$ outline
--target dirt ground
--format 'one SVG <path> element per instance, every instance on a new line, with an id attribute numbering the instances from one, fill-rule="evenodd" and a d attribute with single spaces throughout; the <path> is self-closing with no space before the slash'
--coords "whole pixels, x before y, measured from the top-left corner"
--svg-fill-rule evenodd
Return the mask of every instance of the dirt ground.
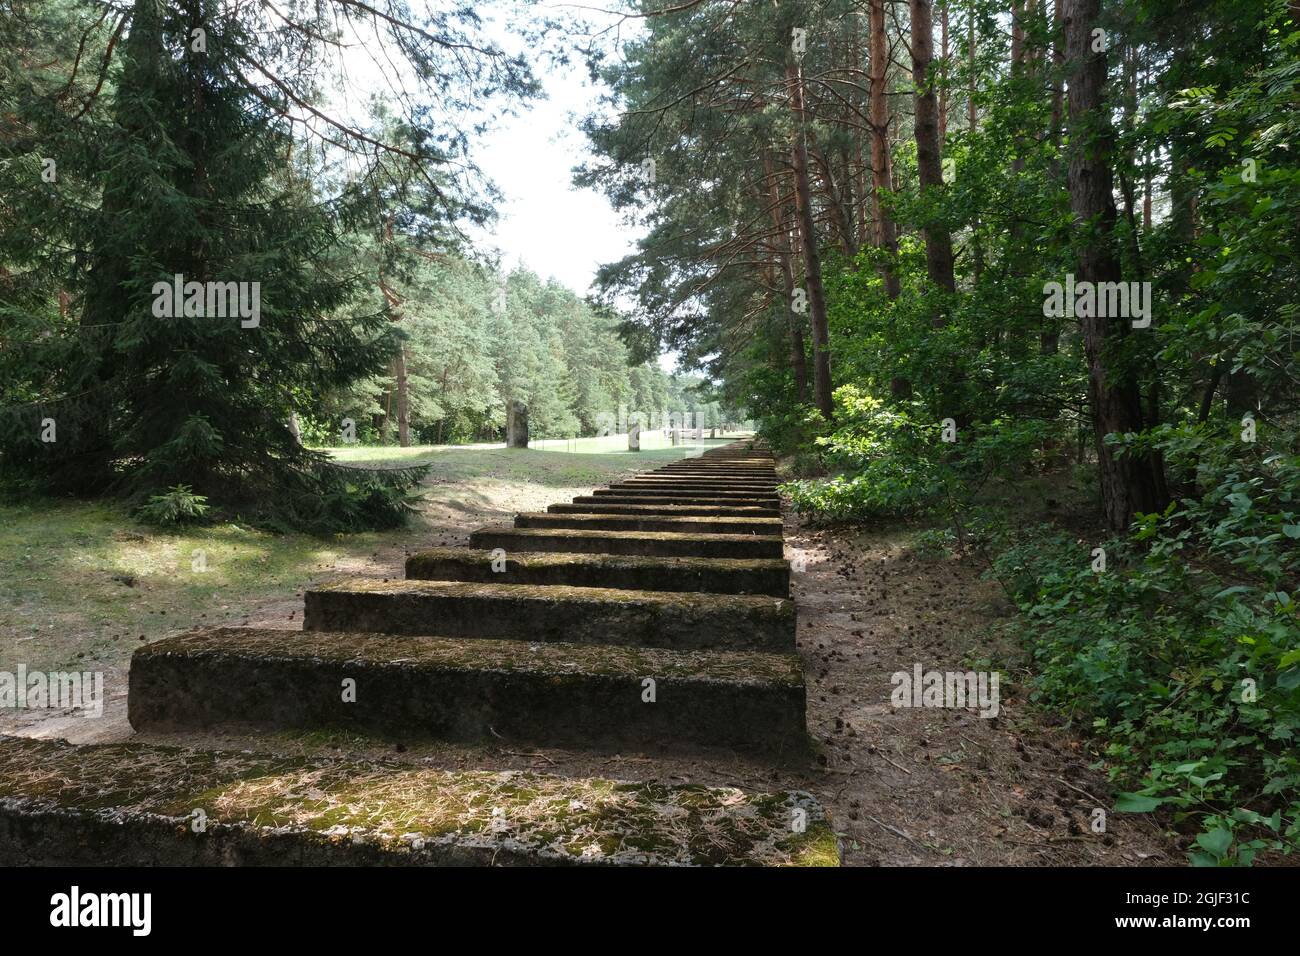
<path id="1" fill-rule="evenodd" d="M 487 745 L 396 745 L 339 734 L 278 734 L 134 735 L 126 720 L 126 666 L 109 668 L 105 719 L 94 720 L 42 711 L 0 715 L 0 732 L 68 739 L 75 743 L 136 740 L 193 746 L 277 751 L 375 754 L 450 769 L 530 769 L 552 773 L 726 785 L 755 789 L 799 788 L 820 798 L 841 835 L 848 865 L 1180 865 L 1184 858 L 1147 818 L 1109 813 L 1104 834 L 1091 832 L 1093 809 L 1110 805 L 1108 786 L 1077 738 L 1052 727 L 1026 704 L 1010 676 L 1003 673 L 999 717 L 982 719 L 974 709 L 893 708 L 890 677 L 895 671 L 984 669 L 997 650 L 990 646 L 993 623 L 1010 612 L 998 591 L 969 559 L 918 560 L 897 532 L 811 530 L 786 517 L 787 557 L 796 563 L 794 591 L 798 609 L 798 642 L 808 680 L 808 727 L 821 749 L 811 766 L 777 767 L 728 754 L 586 753 L 497 742 Z M 343 576 L 400 577 L 405 555 L 424 546 L 465 544 L 469 530 L 590 491 L 589 487 L 506 487 L 490 494 L 444 495 L 430 505 L 428 528 L 361 557 L 318 568 L 306 585 Z M 278 600 L 247 608 L 237 623 L 291 629 L 301 627 L 302 588 Z"/>

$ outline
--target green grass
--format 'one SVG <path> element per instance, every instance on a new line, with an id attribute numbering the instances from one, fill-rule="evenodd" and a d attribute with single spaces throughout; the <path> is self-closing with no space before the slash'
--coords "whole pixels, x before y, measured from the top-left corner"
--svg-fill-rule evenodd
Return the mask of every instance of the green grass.
<path id="1" fill-rule="evenodd" d="M 0 575 L 0 670 L 6 663 L 51 669 L 79 662 L 111 662 L 127 655 L 136 644 L 195 624 L 237 622 L 249 607 L 274 595 L 292 597 L 313 574 L 326 572 L 345 552 L 374 550 L 382 535 L 358 535 L 337 543 L 299 535 L 280 536 L 228 523 L 165 534 L 136 524 L 115 503 L 37 502 L 0 508 L 0 552 L 6 556 Z"/>
<path id="2" fill-rule="evenodd" d="M 670 461 L 699 454 L 707 448 L 719 446 L 735 439 L 703 440 L 672 447 L 657 436 L 655 447 L 645 441 L 640 452 L 627 451 L 625 435 L 605 438 L 585 438 L 567 442 L 561 440 L 526 449 L 474 446 L 348 446 L 324 449 L 342 463 L 373 467 L 390 467 L 420 463 L 430 465 L 430 478 L 433 483 L 484 480 L 533 483 L 545 486 L 560 487 L 602 483 L 628 473 L 652 469 Z"/>
<path id="3" fill-rule="evenodd" d="M 280 600 L 291 602 L 306 584 L 332 573 L 337 562 L 363 562 L 380 549 L 427 545 L 429 522 L 421 515 L 408 529 L 323 539 L 304 535 L 277 535 L 230 522 L 166 533 L 137 523 L 117 503 L 38 500 L 0 506 L 0 668 L 11 671 L 21 662 L 30 668 L 57 669 L 93 663 L 122 665 L 139 643 L 200 624 L 238 624 L 252 609 Z M 593 487 L 701 450 L 700 444 L 626 452 L 626 439 L 579 439 L 580 453 L 553 449 L 348 447 L 337 451 L 339 459 L 351 464 L 377 466 L 429 462 L 432 467 L 425 491 L 430 508 L 473 511 L 497 493 L 532 489 L 553 502 L 567 497 L 556 489 Z M 193 570 L 199 551 L 204 553 L 207 571 Z"/>

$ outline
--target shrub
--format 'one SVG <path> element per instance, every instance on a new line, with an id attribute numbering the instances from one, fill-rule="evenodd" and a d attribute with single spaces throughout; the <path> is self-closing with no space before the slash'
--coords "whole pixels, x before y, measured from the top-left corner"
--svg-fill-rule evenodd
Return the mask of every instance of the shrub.
<path id="1" fill-rule="evenodd" d="M 135 516 L 144 523 L 162 527 L 175 527 L 198 523 L 203 520 L 208 509 L 206 496 L 194 494 L 190 486 L 182 484 L 171 487 L 165 494 L 152 496 L 147 502 L 136 509 Z"/>
<path id="2" fill-rule="evenodd" d="M 1127 537 L 1106 543 L 1106 571 L 1092 571 L 1092 543 L 1075 541 L 1047 527 L 1019 533 L 995 559 L 992 571 L 1024 614 L 1021 635 L 1035 662 L 1034 697 L 1098 735 L 1112 779 L 1130 791 L 1121 795 L 1115 809 L 1133 811 L 1169 810 L 1174 824 L 1197 831 L 1190 857 L 1198 865 L 1249 864 L 1261 849 L 1288 852 L 1300 847 L 1300 755 L 1295 744 L 1300 722 L 1300 627 L 1292 577 L 1300 564 L 1300 533 L 1293 507 L 1300 480 L 1300 457 L 1272 455 L 1252 464 L 1201 435 L 1170 431 L 1159 444 L 1175 467 L 1197 465 L 1204 492 L 1173 504 L 1164 515 L 1143 515 Z"/>

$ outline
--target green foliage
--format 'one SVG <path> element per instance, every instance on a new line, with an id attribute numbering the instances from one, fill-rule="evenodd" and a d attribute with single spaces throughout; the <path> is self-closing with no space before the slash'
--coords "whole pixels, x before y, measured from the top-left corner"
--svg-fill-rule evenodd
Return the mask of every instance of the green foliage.
<path id="1" fill-rule="evenodd" d="M 697 376 L 666 374 L 656 361 L 630 366 L 631 354 L 614 319 L 553 279 L 546 282 L 522 267 L 507 276 L 457 255 L 430 257 L 420 256 L 388 285 L 400 301 L 393 312 L 406 360 L 412 442 L 437 445 L 501 440 L 504 434 L 506 401 L 516 399 L 529 406 L 530 435 L 537 439 L 608 434 L 636 413 L 644 427 L 660 427 L 664 412 L 693 412 L 705 427 L 743 419 L 740 413 L 724 409 Z M 314 446 L 339 445 L 341 421 L 351 419 L 359 444 L 392 444 L 397 440 L 397 384 L 393 374 L 382 374 L 329 394 L 301 424 L 304 443 Z"/>
<path id="2" fill-rule="evenodd" d="M 146 504 L 139 506 L 134 515 L 144 523 L 164 527 L 182 526 L 201 522 L 208 510 L 207 497 L 200 495 L 196 495 L 188 485 L 181 484 L 173 487 L 163 494 L 152 496 Z"/>
<path id="3" fill-rule="evenodd" d="M 1165 5 L 1136 1 L 1106 11 L 1125 36 L 1106 81 L 1115 128 L 1114 172 L 1118 211 L 1113 250 L 1126 281 L 1151 281 L 1154 311 L 1148 331 L 1124 330 L 1091 356 L 1076 325 L 1043 315 L 1044 285 L 1076 270 L 1086 229 L 1072 219 L 1067 188 L 1068 146 L 1056 149 L 1046 72 L 992 70 L 1008 53 L 987 19 L 979 18 L 978 129 L 969 129 L 952 115 L 942 155 L 952 166 L 940 200 L 918 188 L 913 145 L 905 135 L 893 155 L 895 189 L 879 197 L 902 228 L 896 255 L 865 246 L 852 256 L 830 254 L 825 272 L 837 401 L 835 422 L 809 425 L 801 398 L 790 388 L 780 323 L 765 325 L 735 372 L 753 393 L 765 436 L 791 453 L 816 454 L 831 477 L 788 484 L 795 506 L 816 520 L 923 519 L 931 526 L 917 542 L 927 554 L 976 544 L 989 550 L 998 576 L 1022 611 L 1018 626 L 1035 662 L 1035 698 L 1098 736 L 1128 812 L 1161 811 L 1195 838 L 1189 854 L 1194 864 L 1248 864 L 1263 850 L 1292 850 L 1300 840 L 1300 779 L 1293 733 L 1300 716 L 1300 640 L 1295 597 L 1300 585 L 1299 429 L 1300 159 L 1292 145 L 1299 138 L 1300 40 L 1292 7 L 1279 0 L 1201 6 L 1195 27 Z M 1092 550 L 1105 536 L 1093 515 L 1061 514 L 1058 524 L 1026 532 L 1017 506 L 989 505 L 990 491 L 1015 503 L 1019 482 L 1071 470 L 1101 497 L 1108 493 L 1092 453 L 1099 443 L 1113 455 L 1157 462 L 1172 504 L 1105 542 L 1108 570 L 1092 572 Z M 1142 428 L 1130 434 L 1093 435 L 1089 368 L 1101 364 L 1110 382 L 1129 375 L 1140 395 Z M 939 292 L 928 279 L 922 229 L 938 219 L 953 230 L 958 250 L 956 293 Z M 950 97 L 965 91 L 968 50 L 959 50 L 946 75 Z M 1051 42 L 1044 24 L 1029 21 L 1025 41 L 1032 49 Z M 959 424 L 955 444 L 937 440 L 944 418 Z M 1132 64 L 1160 64 L 1145 81 L 1126 74 Z M 886 296 L 882 268 L 897 275 L 902 294 Z M 1155 207 L 1144 222 L 1143 191 Z"/>
<path id="4" fill-rule="evenodd" d="M 1035 697 L 1098 735 L 1114 780 L 1129 791 L 1116 808 L 1137 812 L 1168 809 L 1174 822 L 1200 831 L 1190 857 L 1197 865 L 1249 864 L 1259 851 L 1300 849 L 1300 653 L 1296 573 L 1300 566 L 1300 455 L 1241 456 L 1239 441 L 1192 429 L 1166 432 L 1157 445 L 1175 467 L 1199 464 L 1201 493 L 1183 498 L 1163 515 L 1144 515 L 1127 537 L 1106 543 L 1106 571 L 1092 571 L 1092 547 L 1048 527 L 1015 535 L 994 561 L 994 572 L 1025 615 L 1022 635 L 1036 662 Z"/>
<path id="5" fill-rule="evenodd" d="M 965 516 L 971 499 L 990 479 L 1021 475 L 1039 455 L 1048 427 L 1033 420 L 1016 422 L 996 420 L 971 426 L 969 435 L 954 421 L 927 420 L 924 405 L 918 402 L 888 404 L 848 384 L 836 390 L 836 423 L 833 430 L 815 441 L 827 465 L 840 472 L 827 479 L 793 481 L 785 486 L 797 510 L 823 521 L 864 520 L 879 517 L 929 516 L 941 518 L 955 527 L 963 547 L 968 528 Z M 944 441 L 945 432 L 956 440 Z"/>
<path id="6" fill-rule="evenodd" d="M 299 493 L 273 502 L 259 523 L 274 530 L 300 530 L 320 535 L 400 528 L 415 513 L 421 496 L 411 491 L 428 474 L 428 466 L 382 469 L 365 469 L 326 464 L 303 481 Z"/>
<path id="7" fill-rule="evenodd" d="M 0 6 L 0 183 L 6 227 L 0 235 L 0 474 L 7 486 L 61 494 L 120 494 L 136 505 L 184 483 L 222 509 L 322 531 L 350 528 L 372 519 L 386 526 L 404 511 L 398 475 L 360 482 L 332 475 L 324 457 L 300 446 L 288 422 L 326 418 L 331 397 L 359 388 L 385 371 L 401 337 L 383 305 L 367 300 L 375 272 L 399 265 L 391 247 L 369 239 L 384 229 L 442 251 L 465 222 L 483 224 L 492 212 L 466 146 L 487 115 L 538 91 L 525 63 L 487 38 L 471 5 L 455 4 L 433 16 L 412 16 L 402 3 L 346 8 L 334 3 L 236 12 L 213 0 L 128 3 L 109 11 L 85 0 L 17 1 Z M 378 109 L 374 137 L 324 114 L 330 56 L 348 28 L 373 34 L 390 70 L 422 78 L 422 90 L 390 98 L 402 116 Z M 252 287 L 260 289 L 258 315 L 215 314 L 210 290 L 206 308 L 158 310 L 157 289 L 178 275 L 187 283 L 238 283 L 249 307 Z M 42 440 L 44 421 L 57 422 L 57 441 Z M 201 22 L 204 47 L 192 46 L 192 30 Z"/>

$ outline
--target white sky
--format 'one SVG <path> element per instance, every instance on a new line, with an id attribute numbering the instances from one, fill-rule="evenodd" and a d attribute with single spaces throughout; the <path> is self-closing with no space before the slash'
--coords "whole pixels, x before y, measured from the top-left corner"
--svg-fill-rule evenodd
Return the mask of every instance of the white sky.
<path id="1" fill-rule="evenodd" d="M 589 158 L 586 139 L 578 128 L 579 120 L 598 107 L 599 88 L 591 84 L 583 59 L 576 55 L 568 66 L 555 66 L 540 57 L 529 58 L 545 93 L 518 116 L 498 118 L 495 128 L 472 144 L 472 158 L 502 193 L 497 222 L 487 230 L 469 229 L 469 236 L 486 251 L 498 251 L 505 272 L 521 264 L 545 280 L 553 277 L 580 295 L 587 295 L 599 265 L 620 259 L 633 250 L 638 234 L 626 226 L 601 193 L 572 186 L 572 168 Z M 365 88 L 380 82 L 372 51 L 356 49 L 345 56 L 350 79 Z M 505 50 L 519 47 L 497 17 L 505 11 L 484 2 L 478 11 L 489 34 L 496 34 Z M 602 19 L 593 6 L 577 6 L 564 0 L 541 0 L 538 5 L 558 17 L 574 11 L 596 20 Z M 637 20 L 622 21 L 618 31 L 624 39 L 640 28 Z M 658 362 L 667 372 L 675 369 L 676 355 L 663 355 Z M 371 49 L 374 41 L 357 35 L 359 44 Z"/>
<path id="2" fill-rule="evenodd" d="M 498 249 L 506 272 L 521 263 L 544 279 L 555 278 L 582 296 L 588 292 L 600 264 L 618 260 L 633 251 L 637 235 L 598 191 L 577 189 L 572 183 L 572 169 L 590 157 L 586 139 L 578 127 L 579 120 L 599 108 L 600 87 L 591 84 L 586 66 L 577 58 L 566 67 L 554 67 L 542 61 L 532 64 L 546 94 L 520 116 L 507 118 L 475 146 L 475 157 L 482 170 L 502 192 L 498 221 L 483 238 L 484 245 Z M 671 373 L 676 367 L 675 352 L 659 356 L 660 367 Z M 637 29 L 637 21 L 626 21 L 621 28 L 624 38 Z M 568 3 L 546 0 L 543 5 L 562 12 Z"/>
<path id="3" fill-rule="evenodd" d="M 587 81 L 585 68 L 575 63 L 561 72 L 538 69 L 548 96 L 519 117 L 510 118 L 476 145 L 477 161 L 505 196 L 498 208 L 500 218 L 485 240 L 499 248 L 507 271 L 521 262 L 545 279 L 554 277 L 581 295 L 587 292 L 599 265 L 622 257 L 632 250 L 635 238 L 601 194 L 573 187 L 570 170 L 588 157 L 585 138 L 577 127 L 577 119 L 595 107 L 596 91 Z"/>

